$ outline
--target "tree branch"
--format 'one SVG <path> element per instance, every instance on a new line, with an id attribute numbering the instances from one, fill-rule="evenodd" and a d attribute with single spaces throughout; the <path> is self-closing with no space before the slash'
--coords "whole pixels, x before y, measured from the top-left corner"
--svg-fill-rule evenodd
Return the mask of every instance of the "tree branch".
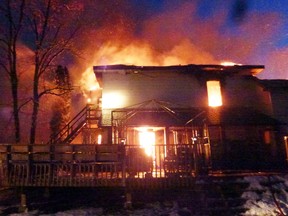
<path id="1" fill-rule="evenodd" d="M 22 108 L 23 107 L 31 101 L 34 99 L 30 98 L 18 107 L 18 108 L 19 113 Z"/>
<path id="2" fill-rule="evenodd" d="M 4 70 L 7 74 L 8 76 L 10 74 L 9 70 L 5 64 L 1 62 L 0 61 L 0 65 Z"/>
<path id="3" fill-rule="evenodd" d="M 41 34 L 39 42 L 39 46 L 42 47 L 45 36 L 46 38 L 46 33 L 48 26 L 48 22 L 50 17 L 51 1 L 52 0 L 49 0 L 47 5 L 44 17 L 44 25 L 43 25 Z"/>
<path id="4" fill-rule="evenodd" d="M 43 91 L 39 94 L 39 99 L 44 95 L 48 94 L 52 95 L 61 96 L 66 94 L 73 89 L 69 88 L 66 88 L 54 87 L 56 88 L 47 89 Z M 55 92 L 53 92 L 57 90 L 62 90 L 64 91 L 60 93 L 59 91 L 59 93 Z"/>

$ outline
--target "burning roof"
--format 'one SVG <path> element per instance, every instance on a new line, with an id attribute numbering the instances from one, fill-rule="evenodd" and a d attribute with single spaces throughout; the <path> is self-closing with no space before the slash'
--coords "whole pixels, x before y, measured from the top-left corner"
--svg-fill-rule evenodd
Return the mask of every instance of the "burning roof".
<path id="1" fill-rule="evenodd" d="M 128 73 L 148 72 L 157 71 L 167 71 L 190 72 L 195 73 L 204 72 L 208 72 L 220 74 L 232 74 L 247 75 L 251 75 L 255 76 L 259 74 L 264 68 L 264 66 L 262 65 L 226 65 L 202 64 L 197 65 L 195 64 L 182 65 L 162 66 L 145 66 L 125 65 L 120 64 L 118 65 L 108 65 L 94 66 L 93 69 L 95 73 L 119 71 L 124 71 Z"/>

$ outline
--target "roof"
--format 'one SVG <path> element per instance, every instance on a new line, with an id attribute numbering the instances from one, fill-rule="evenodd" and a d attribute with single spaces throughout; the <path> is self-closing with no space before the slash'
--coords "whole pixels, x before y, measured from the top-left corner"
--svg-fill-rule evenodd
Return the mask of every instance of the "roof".
<path id="1" fill-rule="evenodd" d="M 270 89 L 288 89 L 288 80 L 280 79 L 276 79 L 272 80 L 260 80 L 260 82 L 265 88 Z"/>
<path id="2" fill-rule="evenodd" d="M 205 117 L 205 115 L 200 115 L 204 113 L 204 112 L 201 108 L 180 107 L 178 106 L 176 109 L 175 105 L 167 102 L 156 100 L 150 100 L 138 104 L 123 108 L 112 110 L 113 119 L 118 119 L 125 122 L 125 124 L 132 126 L 142 125 L 153 126 L 184 126 L 190 122 L 195 119 L 195 124 L 202 124 Z M 122 116 L 121 113 L 126 113 Z"/>
<path id="3" fill-rule="evenodd" d="M 167 112 L 163 110 L 139 110 L 133 113 L 132 115 L 130 114 L 125 122 L 127 125 L 134 126 L 138 125 L 155 126 L 185 126 L 189 124 L 187 124 L 193 116 L 196 116 L 202 112 L 196 109 L 191 109 L 189 110 L 175 110 L 174 114 Z M 203 123 L 203 119 L 199 118 L 193 123 L 196 125 L 202 125 Z"/>
<path id="4" fill-rule="evenodd" d="M 128 73 L 148 72 L 159 71 L 174 71 L 190 73 L 203 72 L 217 73 L 226 74 L 232 74 L 251 75 L 255 76 L 259 73 L 264 69 L 264 65 L 228 65 L 230 66 L 222 65 L 216 65 L 212 64 L 202 65 L 191 64 L 185 65 L 160 66 L 146 66 L 124 65 L 120 64 L 118 65 L 110 65 L 94 66 L 93 69 L 95 73 L 104 72 L 109 72 L 124 71 Z"/>

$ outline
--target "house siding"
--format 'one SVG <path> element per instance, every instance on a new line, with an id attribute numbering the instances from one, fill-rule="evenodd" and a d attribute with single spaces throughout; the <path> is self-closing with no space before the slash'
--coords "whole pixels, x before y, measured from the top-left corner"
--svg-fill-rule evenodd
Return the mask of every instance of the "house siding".
<path id="1" fill-rule="evenodd" d="M 272 106 L 270 97 L 269 92 L 265 90 L 259 82 L 257 78 L 250 76 L 232 76 L 227 78 L 225 83 L 223 92 L 225 101 L 225 105 L 229 107 L 250 107 L 268 115 L 272 115 Z"/>
<path id="2" fill-rule="evenodd" d="M 208 105 L 206 81 L 212 79 L 209 77 L 200 79 L 192 73 L 182 73 L 175 71 L 158 71 L 130 73 L 120 71 L 103 73 L 103 100 L 105 100 L 105 96 L 110 93 L 117 92 L 124 96 L 120 104 L 115 103 L 115 107 L 108 109 L 104 107 L 104 116 L 109 119 L 109 114 L 113 109 L 126 107 L 153 99 L 165 101 L 174 103 L 175 105 L 180 104 L 183 106 L 192 107 L 207 107 Z M 228 107 L 249 107 L 255 109 L 268 115 L 273 115 L 272 106 L 269 93 L 259 84 L 258 79 L 252 76 L 230 75 L 232 76 L 227 75 L 220 79 L 221 83 L 221 88 L 223 99 L 223 106 Z M 110 122 L 107 120 L 103 122 Z"/>
<path id="3" fill-rule="evenodd" d="M 271 117 L 275 114 L 275 106 L 280 107 L 282 100 L 283 106 L 287 105 L 285 100 L 288 95 L 280 94 L 274 95 L 261 84 L 260 80 L 253 76 L 253 72 L 248 70 L 243 65 L 243 72 L 239 67 L 227 69 L 226 68 L 210 67 L 204 70 L 199 65 L 199 71 L 193 69 L 193 71 L 181 66 L 172 68 L 168 67 L 157 67 L 147 70 L 147 67 L 134 67 L 124 66 L 122 70 L 120 65 L 118 69 L 108 67 L 104 70 L 94 68 L 96 76 L 101 72 L 102 86 L 102 98 L 105 102 L 105 97 L 111 93 L 116 92 L 122 94 L 122 99 L 120 104 L 115 102 L 114 107 L 102 107 L 103 115 L 102 123 L 106 126 L 111 126 L 111 111 L 118 109 L 123 109 L 136 104 L 140 104 L 146 101 L 155 100 L 171 103 L 174 108 L 189 107 L 204 110 L 208 127 L 211 149 L 211 153 L 212 167 L 216 169 L 220 168 L 233 169 L 244 169 L 250 166 L 257 169 L 261 167 L 270 168 L 276 165 L 285 165 L 284 144 L 277 141 L 282 138 L 280 137 L 274 122 Z M 207 89 L 206 82 L 210 80 L 216 80 L 220 81 L 223 101 L 223 106 L 214 108 L 208 106 Z M 223 115 L 222 111 L 231 109 L 227 117 L 223 123 Z M 282 108 L 281 111 L 277 111 L 279 118 L 285 118 L 285 112 L 281 114 Z M 235 113 L 231 112 L 235 108 L 243 111 L 239 113 Z M 243 115 L 247 108 L 251 111 Z M 259 114 L 257 118 L 254 116 L 254 112 Z M 191 138 L 187 141 L 191 144 Z M 166 143 L 171 142 L 167 138 Z M 272 99 L 277 97 L 276 102 Z"/>

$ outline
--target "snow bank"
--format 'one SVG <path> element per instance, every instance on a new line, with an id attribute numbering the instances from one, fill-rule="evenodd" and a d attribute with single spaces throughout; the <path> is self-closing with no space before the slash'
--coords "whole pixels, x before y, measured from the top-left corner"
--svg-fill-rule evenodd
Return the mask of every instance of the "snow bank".
<path id="1" fill-rule="evenodd" d="M 271 216 L 276 216 L 280 215 L 281 210 L 284 214 L 288 214 L 288 175 L 285 176 L 272 176 L 274 177 L 258 176 L 247 177 L 243 178 L 250 184 L 246 192 L 242 193 L 242 198 L 245 198 L 247 200 L 244 206 L 247 210 L 243 215 L 255 216 L 259 215 L 264 216 L 264 215 Z"/>

